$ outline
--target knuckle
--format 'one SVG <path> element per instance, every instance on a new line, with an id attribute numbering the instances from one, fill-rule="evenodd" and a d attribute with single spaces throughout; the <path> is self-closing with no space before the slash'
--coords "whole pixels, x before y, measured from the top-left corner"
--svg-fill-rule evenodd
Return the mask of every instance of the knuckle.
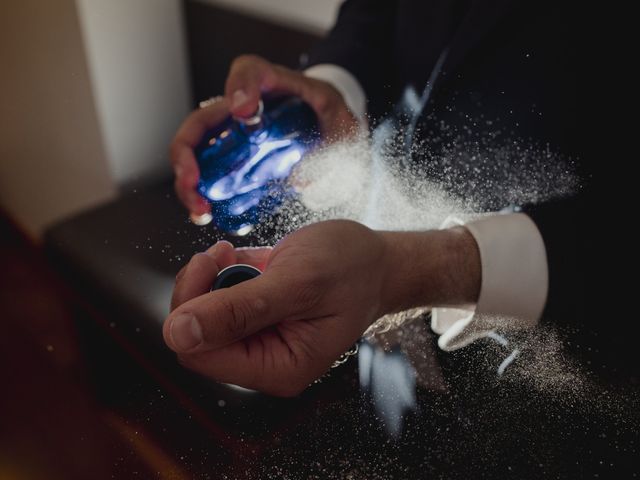
<path id="1" fill-rule="evenodd" d="M 225 332 L 231 340 L 235 340 L 243 338 L 246 334 L 249 320 L 249 314 L 247 308 L 238 302 L 232 302 L 226 299 L 219 300 L 219 307 L 224 313 L 224 317 L 226 320 L 223 325 Z"/>
<path id="2" fill-rule="evenodd" d="M 320 114 L 325 114 L 330 108 L 331 104 L 331 100 L 327 94 L 324 93 L 316 95 L 314 105 Z"/>
<path id="3" fill-rule="evenodd" d="M 220 112 L 226 107 L 222 101 L 217 101 L 207 106 L 196 110 L 192 113 L 188 124 L 186 124 L 185 130 L 189 132 L 189 134 L 195 136 L 195 132 L 204 131 L 204 127 L 215 122 L 215 120 L 220 116 Z M 193 141 L 190 146 L 194 146 Z"/>
<path id="4" fill-rule="evenodd" d="M 170 339 L 169 324 L 168 318 L 166 318 L 162 326 L 162 333 L 165 344 L 169 344 L 170 343 Z M 175 308 L 172 303 L 171 310 Z"/>
<path id="5" fill-rule="evenodd" d="M 207 272 L 211 269 L 213 260 L 210 256 L 203 252 L 199 252 L 194 255 L 191 259 L 188 265 L 190 273 L 194 273 Z"/>
<path id="6" fill-rule="evenodd" d="M 236 57 L 233 61 L 232 66 L 238 67 L 239 66 L 243 66 L 247 64 L 257 63 L 265 61 L 257 55 L 253 54 L 243 54 Z"/>
<path id="7" fill-rule="evenodd" d="M 198 108 L 190 112 L 181 124 L 177 133 L 173 141 L 178 144 L 190 144 L 189 140 L 194 131 L 197 131 L 202 124 L 202 118 L 208 114 L 208 111 L 205 107 L 204 109 Z"/>
<path id="8" fill-rule="evenodd" d="M 175 282 L 178 283 L 181 281 L 186 273 L 188 265 L 189 264 L 185 265 L 178 271 L 178 272 L 175 277 Z"/>
<path id="9" fill-rule="evenodd" d="M 313 104 L 318 113 L 322 114 L 326 114 L 332 111 L 339 102 L 341 95 L 331 87 L 326 85 L 322 82 L 318 81 L 313 81 L 310 85 L 313 89 Z"/>
<path id="10" fill-rule="evenodd" d="M 172 312 L 177 308 L 183 303 L 182 300 L 180 293 L 177 289 L 174 289 L 170 303 L 170 311 Z M 168 343 L 168 335 L 164 330 L 164 326 L 163 328 L 163 334 L 165 339 L 165 343 Z"/>
<path id="11" fill-rule="evenodd" d="M 199 109 L 191 111 L 182 122 L 176 135 L 174 138 L 174 143 L 180 143 L 184 140 L 185 132 L 189 132 L 193 128 L 194 124 L 198 124 Z"/>
<path id="12" fill-rule="evenodd" d="M 178 282 L 175 286 L 173 291 L 170 303 L 170 309 L 172 313 L 180 306 L 185 302 L 184 287 L 183 282 Z"/>

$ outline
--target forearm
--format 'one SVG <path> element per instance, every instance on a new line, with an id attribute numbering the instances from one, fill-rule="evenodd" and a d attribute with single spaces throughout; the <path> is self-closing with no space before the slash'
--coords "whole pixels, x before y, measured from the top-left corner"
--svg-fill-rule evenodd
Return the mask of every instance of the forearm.
<path id="1" fill-rule="evenodd" d="M 477 244 L 470 232 L 465 227 L 455 227 L 450 229 L 419 232 L 380 232 L 385 242 L 388 251 L 386 268 L 389 273 L 386 283 L 383 302 L 386 314 L 422 306 L 463 306 L 474 304 L 478 299 L 481 283 L 481 263 Z"/>

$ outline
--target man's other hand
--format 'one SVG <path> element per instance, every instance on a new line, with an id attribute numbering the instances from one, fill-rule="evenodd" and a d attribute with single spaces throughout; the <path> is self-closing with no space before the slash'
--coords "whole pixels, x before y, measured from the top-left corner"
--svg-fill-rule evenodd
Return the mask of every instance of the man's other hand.
<path id="1" fill-rule="evenodd" d="M 312 107 L 318 117 L 322 136 L 326 142 L 335 141 L 357 132 L 358 122 L 347 107 L 341 94 L 329 83 L 305 76 L 301 73 L 279 65 L 275 65 L 260 57 L 252 55 L 244 55 L 235 59 L 231 66 L 225 87 L 225 95 L 205 108 L 195 111 L 188 116 L 179 129 L 171 144 L 170 153 L 171 162 L 176 176 L 175 186 L 178 197 L 190 212 L 195 215 L 201 215 L 210 211 L 209 205 L 196 191 L 199 175 L 199 170 L 193 150 L 200 141 L 206 130 L 213 128 L 231 114 L 237 117 L 248 118 L 256 113 L 261 96 L 266 93 L 286 94 L 300 97 Z"/>

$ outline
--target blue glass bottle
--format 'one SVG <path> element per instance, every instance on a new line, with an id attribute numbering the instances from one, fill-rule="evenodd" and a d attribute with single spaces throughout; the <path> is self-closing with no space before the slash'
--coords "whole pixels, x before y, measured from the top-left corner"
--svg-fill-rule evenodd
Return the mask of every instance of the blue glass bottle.
<path id="1" fill-rule="evenodd" d="M 200 170 L 199 193 L 211 203 L 213 222 L 221 231 L 238 235 L 246 234 L 262 220 L 272 214 L 294 191 L 285 183 L 294 165 L 300 161 L 308 151 L 318 144 L 320 137 L 316 115 L 310 107 L 298 97 L 264 97 L 255 116 L 249 119 L 229 118 L 214 129 L 207 132 L 195 152 Z"/>

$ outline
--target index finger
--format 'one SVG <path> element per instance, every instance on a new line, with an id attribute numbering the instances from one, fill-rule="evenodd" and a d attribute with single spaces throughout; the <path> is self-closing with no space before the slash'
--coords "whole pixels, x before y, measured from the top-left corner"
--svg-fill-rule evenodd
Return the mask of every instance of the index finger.
<path id="1" fill-rule="evenodd" d="M 199 108 L 191 112 L 179 128 L 174 137 L 174 141 L 186 144 L 192 147 L 196 146 L 199 142 L 206 129 L 212 128 L 220 123 L 229 115 L 228 102 L 224 97 L 220 97 L 203 108 Z"/>
<path id="2" fill-rule="evenodd" d="M 240 247 L 236 249 L 237 262 L 239 263 L 251 265 L 261 271 L 264 271 L 266 267 L 273 248 L 271 247 Z"/>
<path id="3" fill-rule="evenodd" d="M 206 293 L 210 291 L 212 285 L 219 271 L 224 268 L 232 264 L 237 263 L 235 251 L 232 244 L 226 241 L 220 241 L 203 253 L 199 253 L 193 256 L 189 262 L 177 275 L 171 302 L 171 311 L 191 299 Z"/>
<path id="4" fill-rule="evenodd" d="M 207 130 L 214 127 L 223 121 L 229 114 L 226 100 L 221 99 L 206 107 L 192 112 L 183 123 L 174 137 L 170 149 L 170 159 L 176 178 L 175 185 L 177 193 L 180 199 L 191 212 L 198 214 L 206 213 L 209 209 L 206 201 L 197 194 L 195 190 L 200 174 L 194 152 L 194 148 L 198 145 Z"/>

